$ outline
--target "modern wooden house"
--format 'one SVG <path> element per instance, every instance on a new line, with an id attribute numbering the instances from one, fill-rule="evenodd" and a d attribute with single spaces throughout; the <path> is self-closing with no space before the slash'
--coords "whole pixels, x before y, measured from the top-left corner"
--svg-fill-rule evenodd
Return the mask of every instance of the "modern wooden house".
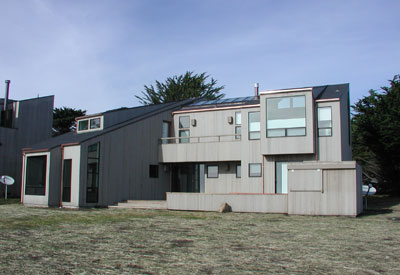
<path id="1" fill-rule="evenodd" d="M 226 202 L 231 205 L 233 211 L 244 212 L 258 212 L 321 215 L 344 215 L 357 216 L 362 210 L 361 183 L 361 170 L 352 159 L 350 138 L 349 85 L 345 84 L 258 92 L 258 83 L 253 97 L 196 102 L 174 112 L 172 120 L 173 137 L 163 138 L 160 147 L 159 162 L 168 165 L 171 176 L 171 191 L 167 195 L 168 208 L 178 210 L 196 210 L 215 211 L 222 203 Z"/>
<path id="2" fill-rule="evenodd" d="M 77 132 L 64 135 L 33 146 L 24 152 L 23 177 L 23 203 L 29 205 L 76 207 L 108 206 L 124 200 L 167 200 L 168 209 L 185 210 L 216 211 L 222 203 L 226 202 L 231 205 L 233 211 L 319 215 L 344 215 L 355 216 L 362 212 L 361 181 L 361 168 L 352 160 L 350 140 L 349 84 L 312 87 L 259 92 L 257 84 L 254 96 L 208 101 L 202 99 L 110 111 L 99 114 L 77 118 Z"/>
<path id="3" fill-rule="evenodd" d="M 0 100 L 0 106 L 1 110 L 0 119 L 0 175 L 6 175 L 10 176 L 16 180 L 14 184 L 8 187 L 8 196 L 15 197 L 19 197 L 21 192 L 22 149 L 38 142 L 51 138 L 52 133 L 54 96 L 41 97 L 23 100 L 13 100 L 8 98 L 8 84 L 6 87 L 6 94 L 4 98 Z M 0 187 L 0 196 L 4 197 L 5 188 L 2 184 Z"/>

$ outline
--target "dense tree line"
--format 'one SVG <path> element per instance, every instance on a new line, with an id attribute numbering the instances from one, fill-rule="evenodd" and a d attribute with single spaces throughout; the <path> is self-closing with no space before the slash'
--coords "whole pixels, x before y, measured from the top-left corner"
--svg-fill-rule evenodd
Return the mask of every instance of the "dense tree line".
<path id="1" fill-rule="evenodd" d="M 370 90 L 368 95 L 361 99 L 352 107 L 354 112 L 352 119 L 352 134 L 353 158 L 359 162 L 363 167 L 364 181 L 377 180 L 376 187 L 380 193 L 389 193 L 395 195 L 400 195 L 400 80 L 398 74 L 390 81 L 390 86 L 381 88 L 381 90 Z"/>

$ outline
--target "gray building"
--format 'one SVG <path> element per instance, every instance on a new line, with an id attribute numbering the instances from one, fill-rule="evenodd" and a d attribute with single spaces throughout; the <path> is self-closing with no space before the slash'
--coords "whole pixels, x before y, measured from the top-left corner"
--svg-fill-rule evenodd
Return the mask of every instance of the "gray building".
<path id="1" fill-rule="evenodd" d="M 22 150 L 32 144 L 51 138 L 52 133 L 54 96 L 49 96 L 23 100 L 16 100 L 8 99 L 7 91 L 5 98 L 0 100 L 0 106 L 1 110 L 0 119 L 0 175 L 7 175 L 12 177 L 16 181 L 13 185 L 8 187 L 8 195 L 14 197 L 19 197 L 21 193 Z M 1 183 L 0 195 L 4 197 L 5 188 Z"/>
<path id="2" fill-rule="evenodd" d="M 167 200 L 168 209 L 214 211 L 224 202 L 230 203 L 233 211 L 299 214 L 312 215 L 344 215 L 355 216 L 362 212 L 361 181 L 361 168 L 352 160 L 350 138 L 349 84 L 334 85 L 267 91 L 259 93 L 257 84 L 254 96 L 208 101 L 200 99 L 180 102 L 118 110 L 77 118 L 77 132 L 64 135 L 34 146 L 24 152 L 24 166 L 23 203 L 30 205 L 51 205 L 68 207 L 107 206 L 125 200 Z"/>
<path id="3" fill-rule="evenodd" d="M 23 157 L 23 193 L 22 202 L 27 205 L 59 206 L 68 207 L 83 207 L 106 206 L 128 199 L 165 200 L 166 192 L 170 191 L 169 174 L 158 162 L 158 147 L 164 123 L 171 121 L 171 113 L 186 104 L 192 102 L 191 100 L 181 102 L 113 110 L 102 113 L 76 118 L 77 128 L 76 132 L 62 135 L 45 141 L 25 149 Z"/>

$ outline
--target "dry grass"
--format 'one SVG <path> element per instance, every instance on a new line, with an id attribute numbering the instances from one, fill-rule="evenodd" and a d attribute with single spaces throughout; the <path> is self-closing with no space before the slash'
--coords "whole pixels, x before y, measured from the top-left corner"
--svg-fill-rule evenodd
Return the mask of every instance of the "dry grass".
<path id="1" fill-rule="evenodd" d="M 375 274 L 379 273 L 400 274 L 400 199 L 380 198 L 369 200 L 370 210 L 359 218 L 293 216 L 270 214 L 250 214 L 230 213 L 226 214 L 195 212 L 178 212 L 120 209 L 69 210 L 30 208 L 16 204 L 6 204 L 0 201 L 0 274 L 193 274 L 244 274 L 248 273 L 313 274 Z"/>

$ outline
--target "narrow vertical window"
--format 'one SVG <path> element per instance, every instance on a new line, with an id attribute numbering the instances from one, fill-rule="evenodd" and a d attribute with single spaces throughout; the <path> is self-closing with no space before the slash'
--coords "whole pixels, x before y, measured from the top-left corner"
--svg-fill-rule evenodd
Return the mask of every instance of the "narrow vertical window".
<path id="1" fill-rule="evenodd" d="M 331 111 L 331 107 L 319 107 L 318 110 L 318 136 L 322 137 L 331 136 L 332 136 L 332 124 Z"/>
<path id="2" fill-rule="evenodd" d="M 169 137 L 170 129 L 170 122 L 166 121 L 163 121 L 162 126 L 162 138 L 167 138 Z M 162 143 L 165 144 L 170 143 L 168 142 L 169 140 L 167 139 L 162 139 Z"/>
<path id="3" fill-rule="evenodd" d="M 99 172 L 100 150 L 100 146 L 99 142 L 88 146 L 87 179 L 87 187 L 86 202 L 89 203 L 97 203 L 98 201 L 99 183 Z"/>
<path id="4" fill-rule="evenodd" d="M 64 159 L 63 164 L 63 183 L 62 181 L 63 186 L 62 195 L 62 201 L 65 202 L 71 202 L 71 180 L 72 164 L 72 160 L 70 159 Z"/>
<path id="5" fill-rule="evenodd" d="M 235 112 L 235 139 L 241 139 L 241 112 Z"/>
<path id="6" fill-rule="evenodd" d="M 249 112 L 248 115 L 249 133 L 249 139 L 252 140 L 260 139 L 260 112 Z"/>
<path id="7" fill-rule="evenodd" d="M 179 143 L 189 143 L 190 141 L 190 137 L 189 139 L 190 133 L 190 117 L 188 116 L 183 116 L 179 117 Z"/>
<path id="8" fill-rule="evenodd" d="M 241 164 L 237 164 L 239 165 L 236 165 L 236 178 L 241 178 Z"/>

